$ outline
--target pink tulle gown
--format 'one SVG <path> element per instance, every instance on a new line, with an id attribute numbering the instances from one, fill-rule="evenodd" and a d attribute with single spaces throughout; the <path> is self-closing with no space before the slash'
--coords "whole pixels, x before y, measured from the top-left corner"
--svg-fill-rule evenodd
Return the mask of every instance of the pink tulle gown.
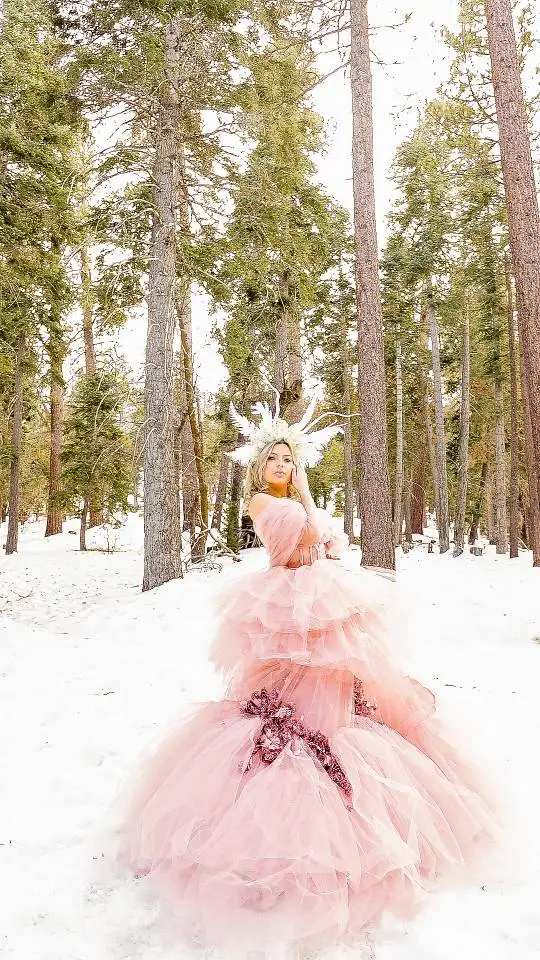
<path id="1" fill-rule="evenodd" d="M 127 857 L 136 874 L 152 874 L 187 928 L 215 944 L 258 949 L 279 940 L 311 945 L 358 935 L 386 909 L 401 917 L 412 916 L 427 893 L 461 871 L 494 834 L 494 815 L 471 770 L 445 740 L 433 718 L 434 695 L 397 669 L 385 634 L 384 613 L 377 598 L 377 574 L 363 570 L 352 572 L 329 557 L 329 540 L 309 549 L 298 547 L 307 523 L 303 506 L 288 499 L 275 499 L 260 514 L 255 527 L 271 558 L 268 571 L 248 574 L 219 601 L 219 628 L 211 650 L 212 660 L 229 675 L 226 700 L 199 706 L 162 747 L 142 775 L 127 825 Z"/>

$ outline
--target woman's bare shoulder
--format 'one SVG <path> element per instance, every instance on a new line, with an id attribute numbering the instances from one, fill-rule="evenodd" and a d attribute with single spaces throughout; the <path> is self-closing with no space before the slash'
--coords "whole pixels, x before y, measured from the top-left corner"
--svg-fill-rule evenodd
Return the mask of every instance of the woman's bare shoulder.
<path id="1" fill-rule="evenodd" d="M 275 501 L 276 498 L 268 494 L 261 492 L 259 492 L 254 494 L 249 503 L 248 508 L 248 512 L 252 520 L 255 521 L 260 514 L 271 502 Z"/>

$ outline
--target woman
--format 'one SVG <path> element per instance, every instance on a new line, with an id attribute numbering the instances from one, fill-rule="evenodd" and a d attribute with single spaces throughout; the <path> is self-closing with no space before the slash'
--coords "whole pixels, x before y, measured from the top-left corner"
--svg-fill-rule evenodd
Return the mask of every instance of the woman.
<path id="1" fill-rule="evenodd" d="M 219 628 L 211 650 L 212 659 L 229 677 L 225 701 L 202 705 L 160 751 L 138 794 L 129 819 L 129 860 L 138 872 L 154 876 L 187 926 L 217 945 L 256 948 L 283 941 L 311 947 L 343 937 L 354 938 L 387 909 L 402 917 L 412 916 L 427 893 L 463 869 L 494 835 L 494 817 L 471 771 L 442 736 L 433 719 L 434 695 L 397 668 L 386 637 L 384 605 L 379 598 L 382 580 L 374 571 L 350 571 L 336 561 L 338 544 L 328 525 L 328 518 L 313 504 L 303 463 L 314 463 L 336 427 L 312 432 L 312 406 L 300 424 L 291 426 L 260 404 L 261 424 L 257 427 L 234 414 L 249 442 L 232 455 L 248 464 L 245 503 L 271 560 L 269 570 L 247 575 L 220 600 Z"/>

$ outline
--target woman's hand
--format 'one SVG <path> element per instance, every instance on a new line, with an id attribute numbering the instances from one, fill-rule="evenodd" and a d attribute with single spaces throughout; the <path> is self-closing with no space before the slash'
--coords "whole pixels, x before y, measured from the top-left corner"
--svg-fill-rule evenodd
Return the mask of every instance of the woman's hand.
<path id="1" fill-rule="evenodd" d="M 300 464 L 293 467 L 291 480 L 294 487 L 295 487 L 303 501 L 307 499 L 311 499 L 311 497 L 307 475 L 304 468 Z"/>

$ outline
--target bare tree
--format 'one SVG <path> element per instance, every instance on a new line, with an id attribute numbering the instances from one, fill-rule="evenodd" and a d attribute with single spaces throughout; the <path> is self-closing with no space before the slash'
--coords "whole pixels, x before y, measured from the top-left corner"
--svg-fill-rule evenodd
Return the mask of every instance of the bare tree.
<path id="1" fill-rule="evenodd" d="M 362 564 L 395 569 L 395 557 L 388 464 L 386 413 L 386 386 L 383 341 L 383 325 L 379 282 L 373 156 L 372 85 L 369 43 L 369 25 L 366 0 L 351 0 L 351 71 L 353 134 L 353 174 L 359 369 L 360 441 L 359 445 Z"/>

